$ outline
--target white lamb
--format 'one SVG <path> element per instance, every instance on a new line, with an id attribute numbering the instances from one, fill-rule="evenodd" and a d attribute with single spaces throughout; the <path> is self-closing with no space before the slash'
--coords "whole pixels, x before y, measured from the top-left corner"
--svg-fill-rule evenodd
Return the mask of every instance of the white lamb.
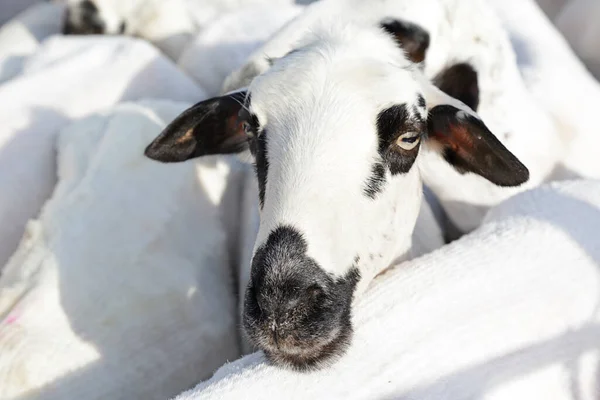
<path id="1" fill-rule="evenodd" d="M 438 155 L 430 154 L 422 166 L 425 183 L 435 192 L 452 222 L 464 233 L 477 227 L 488 208 L 524 189 L 535 186 L 548 179 L 561 161 L 561 141 L 553 122 L 527 91 L 519 74 L 514 53 L 507 35 L 489 5 L 479 0 L 389 0 L 375 3 L 363 0 L 323 0 L 307 7 L 305 12 L 279 31 L 263 46 L 254 52 L 245 65 L 230 75 L 225 82 L 222 92 L 226 92 L 245 86 L 257 75 L 269 68 L 269 58 L 281 57 L 291 50 L 299 38 L 317 22 L 341 19 L 364 21 L 373 25 L 387 24 L 394 19 L 419 24 L 429 36 L 430 44 L 423 63 L 426 75 L 432 79 L 446 82 L 443 88 L 476 110 L 504 144 L 529 168 L 531 175 L 528 183 L 518 188 L 501 188 L 490 184 L 482 178 L 471 174 L 461 174 L 449 166 Z M 471 75 L 463 73 L 465 63 L 476 71 Z"/>
<path id="2" fill-rule="evenodd" d="M 288 5 L 274 6 L 259 5 L 254 7 L 246 7 L 239 11 L 229 13 L 208 24 L 185 49 L 178 61 L 178 66 L 190 76 L 212 96 L 219 94 L 223 81 L 234 70 L 242 66 L 250 54 L 265 42 L 269 36 L 302 11 L 304 7 Z"/>
<path id="3" fill-rule="evenodd" d="M 561 34 L 544 15 L 534 0 L 488 0 L 495 9 L 509 33 L 518 57 L 519 68 L 529 92 L 554 120 L 563 139 L 563 148 L 560 153 L 562 159 L 553 175 L 557 179 L 580 177 L 600 178 L 600 162 L 596 151 L 600 146 L 596 115 L 600 106 L 600 85 L 589 72 L 575 54 Z"/>
<path id="4" fill-rule="evenodd" d="M 21 245 L 9 263 L 0 281 L 0 399 L 56 399 L 149 399 L 164 400 L 209 377 L 217 367 L 239 356 L 233 291 L 224 226 L 219 215 L 229 173 L 224 162 L 210 159 L 166 168 L 143 158 L 143 145 L 189 104 L 164 101 L 146 101 L 135 104 L 123 104 L 109 111 L 83 119 L 64 129 L 58 142 L 60 182 L 39 218 L 29 223 Z"/>
<path id="5" fill-rule="evenodd" d="M 299 373 L 271 366 L 259 352 L 222 367 L 212 378 L 180 396 L 178 400 L 261 398 L 305 399 L 309 398 L 445 400 L 468 399 L 514 400 L 519 399 L 568 400 L 597 400 L 600 366 L 600 244 L 597 233 L 600 222 L 600 181 L 581 181 L 544 186 L 516 196 L 491 211 L 480 228 L 456 242 L 421 258 L 401 264 L 376 279 L 354 312 L 356 339 L 344 357 L 328 369 L 311 373 Z"/>

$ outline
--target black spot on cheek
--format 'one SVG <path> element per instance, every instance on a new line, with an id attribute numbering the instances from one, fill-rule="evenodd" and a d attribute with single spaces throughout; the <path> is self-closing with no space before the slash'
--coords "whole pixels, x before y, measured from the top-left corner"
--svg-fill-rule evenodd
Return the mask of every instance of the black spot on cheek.
<path id="1" fill-rule="evenodd" d="M 423 96 L 419 94 L 417 98 L 417 102 L 418 106 L 422 109 L 426 109 L 426 102 Z"/>
<path id="2" fill-rule="evenodd" d="M 375 199 L 378 193 L 382 191 L 385 185 L 386 181 L 386 177 L 385 175 L 386 171 L 385 166 L 381 163 L 373 163 L 371 174 L 367 180 L 364 190 L 365 195 L 372 199 Z"/>

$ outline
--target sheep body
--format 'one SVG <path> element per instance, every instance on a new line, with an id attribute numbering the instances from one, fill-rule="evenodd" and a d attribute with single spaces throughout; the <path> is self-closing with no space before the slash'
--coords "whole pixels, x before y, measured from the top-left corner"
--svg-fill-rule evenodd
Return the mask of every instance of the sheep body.
<path id="1" fill-rule="evenodd" d="M 224 225 L 220 222 L 220 209 L 229 170 L 221 161 L 213 160 L 184 164 L 166 170 L 146 159 L 138 149 L 189 104 L 161 101 L 148 101 L 137 104 L 123 104 L 110 111 L 81 120 L 62 131 L 59 140 L 59 184 L 37 220 L 30 222 L 20 247 L 9 263 L 0 281 L 0 398 L 77 399 L 164 399 L 186 389 L 199 380 L 208 378 L 216 367 L 238 356 L 232 281 L 227 267 L 228 259 Z"/>
<path id="2" fill-rule="evenodd" d="M 456 242 L 422 257 L 399 265 L 376 279 L 355 310 L 354 318 L 356 339 L 346 355 L 329 369 L 309 374 L 300 374 L 270 366 L 259 352 L 222 367 L 212 378 L 180 396 L 178 400 L 257 398 L 267 393 L 274 398 L 301 399 L 315 397 L 358 399 L 383 398 L 438 399 L 476 398 L 505 399 L 536 398 L 552 400 L 582 399 L 591 400 L 597 398 L 597 370 L 600 359 L 600 314 L 597 309 L 600 293 L 600 245 L 595 231 L 600 223 L 600 181 L 577 181 L 543 186 L 518 195 L 491 210 L 480 228 Z"/>
<path id="3" fill-rule="evenodd" d="M 528 90 L 535 99 L 552 118 L 560 133 L 562 149 L 551 179 L 570 179 L 579 177 L 600 178 L 600 164 L 595 150 L 600 146 L 600 137 L 597 132 L 596 111 L 600 106 L 600 85 L 588 71 L 559 32 L 544 15 L 534 0 L 488 0 L 498 14 L 510 35 L 518 57 L 519 69 Z"/>
<path id="4" fill-rule="evenodd" d="M 56 183 L 55 162 L 55 143 L 58 130 L 67 125 L 69 121 L 111 106 L 120 101 L 135 100 L 146 97 L 168 99 L 191 102 L 204 97 L 203 91 L 175 67 L 153 47 L 142 41 L 129 38 L 113 38 L 100 40 L 93 38 L 54 37 L 45 41 L 38 51 L 26 60 L 22 76 L 0 86 L 0 101 L 3 105 L 0 113 L 3 129 L 0 135 L 0 203 L 0 218 L 2 225 L 0 232 L 0 269 L 4 265 L 17 246 L 26 222 L 38 214 L 42 205 L 49 197 Z"/>

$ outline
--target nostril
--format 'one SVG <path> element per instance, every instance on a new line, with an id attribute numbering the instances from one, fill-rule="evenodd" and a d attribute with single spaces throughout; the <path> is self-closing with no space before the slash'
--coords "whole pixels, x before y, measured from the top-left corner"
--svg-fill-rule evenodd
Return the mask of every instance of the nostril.
<path id="1" fill-rule="evenodd" d="M 320 300 L 321 299 L 325 296 L 325 292 L 323 288 L 318 284 L 313 284 L 306 289 L 306 295 L 310 300 L 315 302 Z"/>

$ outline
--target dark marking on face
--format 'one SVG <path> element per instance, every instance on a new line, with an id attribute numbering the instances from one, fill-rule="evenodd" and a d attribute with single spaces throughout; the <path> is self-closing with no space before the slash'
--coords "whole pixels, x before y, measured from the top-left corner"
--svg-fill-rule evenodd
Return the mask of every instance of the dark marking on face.
<path id="1" fill-rule="evenodd" d="M 426 109 L 426 101 L 424 97 L 423 96 L 419 94 L 417 97 L 417 105 L 422 109 Z"/>
<path id="2" fill-rule="evenodd" d="M 80 35 L 103 34 L 105 31 L 105 24 L 102 20 L 98 9 L 92 1 L 88 0 L 85 0 L 72 6 L 67 7 L 62 30 L 64 35 Z"/>
<path id="3" fill-rule="evenodd" d="M 386 181 L 386 170 L 384 165 L 379 162 L 373 163 L 371 174 L 368 179 L 364 188 L 364 192 L 370 199 L 375 199 L 378 193 L 380 193 L 385 185 Z"/>
<path id="4" fill-rule="evenodd" d="M 342 277 L 335 277 L 325 272 L 316 261 L 307 256 L 307 244 L 302 234 L 296 229 L 290 226 L 280 226 L 271 232 L 266 242 L 258 248 L 253 258 L 250 282 L 246 292 L 244 308 L 243 322 L 246 332 L 253 343 L 264 352 L 267 358 L 275 364 L 299 370 L 316 369 L 330 363 L 343 354 L 350 341 L 352 333 L 351 316 L 351 306 L 355 288 L 360 276 L 356 265 L 349 266 L 348 272 Z"/>
<path id="5" fill-rule="evenodd" d="M 458 63 L 447 68 L 442 71 L 433 79 L 433 83 L 441 90 L 447 94 L 461 101 L 475 111 L 477 110 L 479 103 L 479 97 L 478 76 L 476 71 L 469 63 Z"/>
<path id="6" fill-rule="evenodd" d="M 266 130 L 263 130 L 257 137 L 251 140 L 250 145 L 251 150 L 255 158 L 254 167 L 258 182 L 259 190 L 259 199 L 261 210 L 264 206 L 264 202 L 266 191 L 266 187 L 269 165 L 267 147 L 267 142 L 268 138 Z"/>
<path id="7" fill-rule="evenodd" d="M 421 134 L 425 128 L 425 122 L 410 115 L 406 104 L 401 104 L 390 107 L 380 112 L 377 118 L 377 128 L 379 139 L 379 152 L 385 164 L 390 170 L 393 175 L 406 173 L 410 171 L 417 157 L 420 144 L 413 149 L 408 151 L 401 148 L 396 144 L 396 140 L 403 134 L 411 132 Z"/>

